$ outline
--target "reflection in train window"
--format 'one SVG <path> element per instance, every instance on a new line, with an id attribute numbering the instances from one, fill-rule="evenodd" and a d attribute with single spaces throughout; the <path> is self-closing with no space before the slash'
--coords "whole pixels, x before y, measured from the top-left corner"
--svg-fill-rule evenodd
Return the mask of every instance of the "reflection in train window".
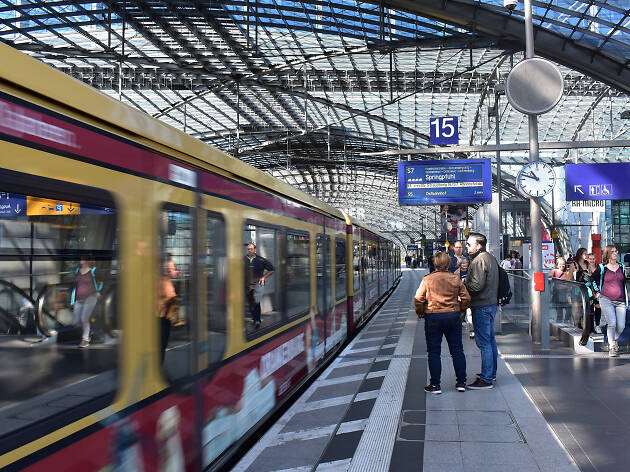
<path id="1" fill-rule="evenodd" d="M 360 250 L 359 241 L 355 240 L 353 242 L 353 267 L 354 277 L 353 275 L 354 290 L 355 294 L 360 292 Z"/>
<path id="2" fill-rule="evenodd" d="M 23 177 L 31 192 L 39 195 L 10 193 L 0 188 L 0 333 L 0 437 L 53 415 L 65 414 L 67 423 L 110 404 L 116 389 L 119 332 L 117 323 L 115 302 L 117 267 L 115 256 L 117 231 L 116 214 L 111 196 L 105 192 L 68 184 L 74 197 L 63 194 L 64 183 Z M 55 186 L 54 194 L 41 189 Z M 76 194 L 84 195 L 82 202 L 76 198 Z"/>
<path id="3" fill-rule="evenodd" d="M 244 274 L 244 308 L 246 332 L 251 334 L 282 321 L 282 292 L 280 288 L 280 278 L 275 272 L 278 265 L 281 233 L 275 229 L 251 224 L 246 224 L 244 230 L 244 245 L 243 252 Z"/>
<path id="4" fill-rule="evenodd" d="M 316 239 L 316 259 L 317 281 L 317 303 L 318 313 L 323 316 L 327 315 L 330 306 L 332 278 L 332 271 L 330 259 L 330 236 L 321 234 L 317 234 Z"/>
<path id="5" fill-rule="evenodd" d="M 345 240 L 338 238 L 335 241 L 335 296 L 336 300 L 343 299 L 346 295 L 346 283 L 347 285 L 346 270 L 345 251 L 346 245 Z"/>
<path id="6" fill-rule="evenodd" d="M 220 216 L 210 214 L 207 219 L 206 244 L 206 261 L 205 265 L 207 288 L 207 315 L 208 337 L 208 360 L 210 364 L 220 361 L 225 350 L 227 333 L 226 326 L 226 273 L 227 269 L 225 231 L 225 224 Z"/>
<path id="7" fill-rule="evenodd" d="M 287 314 L 289 317 L 308 313 L 310 308 L 310 242 L 308 234 L 299 234 L 288 232 L 287 237 L 286 268 L 287 290 Z"/>
<path id="8" fill-rule="evenodd" d="M 158 318 L 160 325 L 160 351 L 163 370 L 166 380 L 173 381 L 186 377 L 190 374 L 191 324 L 191 296 L 190 292 L 192 257 L 192 218 L 187 208 L 166 204 L 160 215 L 160 264 L 158 282 Z"/>

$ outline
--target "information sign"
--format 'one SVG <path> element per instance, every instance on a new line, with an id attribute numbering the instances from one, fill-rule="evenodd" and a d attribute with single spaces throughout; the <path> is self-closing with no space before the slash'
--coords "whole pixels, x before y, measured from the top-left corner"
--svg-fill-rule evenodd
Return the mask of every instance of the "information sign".
<path id="1" fill-rule="evenodd" d="M 630 167 L 630 163 L 604 163 L 600 164 L 565 164 L 566 198 L 567 201 L 593 200 L 609 200 L 630 199 Z"/>
<path id="2" fill-rule="evenodd" d="M 418 246 L 414 244 L 409 244 L 411 245 L 407 245 L 407 250 L 410 251 L 416 251 L 418 250 Z"/>
<path id="3" fill-rule="evenodd" d="M 574 201 L 570 202 L 570 208 L 571 212 L 605 212 L 605 200 L 591 200 L 589 201 Z"/>
<path id="4" fill-rule="evenodd" d="M 458 129 L 458 117 L 432 117 L 430 120 L 430 145 L 459 144 Z"/>
<path id="5" fill-rule="evenodd" d="M 398 163 L 399 205 L 421 205 L 451 203 L 483 203 L 492 201 L 491 179 L 492 177 L 490 159 L 471 159 L 467 160 L 417 161 L 402 161 Z"/>
<path id="6" fill-rule="evenodd" d="M 26 215 L 26 198 L 24 195 L 0 192 L 0 217 L 9 217 L 22 216 Z"/>
<path id="7" fill-rule="evenodd" d="M 44 215 L 75 215 L 79 214 L 80 208 L 79 204 L 71 202 L 46 199 L 36 197 L 28 196 L 26 197 L 27 211 L 27 216 Z"/>

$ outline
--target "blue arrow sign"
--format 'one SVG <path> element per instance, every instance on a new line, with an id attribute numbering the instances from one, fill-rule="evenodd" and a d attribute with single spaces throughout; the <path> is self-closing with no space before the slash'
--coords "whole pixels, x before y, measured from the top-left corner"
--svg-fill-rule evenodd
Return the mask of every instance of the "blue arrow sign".
<path id="1" fill-rule="evenodd" d="M 0 217 L 8 217 L 25 216 L 27 207 L 26 204 L 26 196 L 24 195 L 0 192 Z"/>
<path id="2" fill-rule="evenodd" d="M 630 182 L 630 163 L 605 163 L 601 164 L 565 164 L 566 197 L 566 201 L 605 200 L 609 200 L 630 199 L 630 187 L 627 182 Z"/>

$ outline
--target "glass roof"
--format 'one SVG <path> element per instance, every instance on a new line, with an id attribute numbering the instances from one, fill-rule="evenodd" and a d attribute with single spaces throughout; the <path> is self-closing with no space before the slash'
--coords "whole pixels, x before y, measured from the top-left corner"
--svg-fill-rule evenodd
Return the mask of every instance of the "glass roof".
<path id="1" fill-rule="evenodd" d="M 396 205 L 397 156 L 367 157 L 363 153 L 390 149 L 427 147 L 430 116 L 458 116 L 460 120 L 460 144 L 494 144 L 498 109 L 500 142 L 527 142 L 528 119 L 510 106 L 498 88 L 514 65 L 523 58 L 523 3 L 511 12 L 503 7 L 503 0 L 455 0 L 329 1 L 243 0 L 221 1 L 70 1 L 0 0 L 0 40 L 149 114 L 361 218 L 383 230 L 417 227 L 418 209 Z M 539 118 L 540 141 L 630 139 L 630 120 L 621 117 L 630 107 L 630 13 L 627 0 L 533 1 L 536 53 L 558 63 L 565 80 L 565 94 L 557 108 Z M 611 162 L 630 158 L 628 147 L 571 151 L 541 151 L 542 158 L 559 166 L 565 162 Z M 511 174 L 527 157 L 527 152 L 502 152 L 505 173 Z"/>

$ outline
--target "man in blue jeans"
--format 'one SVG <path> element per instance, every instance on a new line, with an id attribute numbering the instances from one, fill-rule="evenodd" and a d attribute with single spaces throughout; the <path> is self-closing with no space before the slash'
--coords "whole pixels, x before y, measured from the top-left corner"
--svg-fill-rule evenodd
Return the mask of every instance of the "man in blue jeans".
<path id="1" fill-rule="evenodd" d="M 495 258 L 486 251 L 487 238 L 482 234 L 470 232 L 466 245 L 471 261 L 465 283 L 467 289 L 471 297 L 471 307 L 476 343 L 481 352 L 481 372 L 476 381 L 468 385 L 468 389 L 493 389 L 493 382 L 496 378 L 498 352 L 495 338 L 494 321 L 498 306 L 497 301 L 499 279 L 498 264 Z"/>

